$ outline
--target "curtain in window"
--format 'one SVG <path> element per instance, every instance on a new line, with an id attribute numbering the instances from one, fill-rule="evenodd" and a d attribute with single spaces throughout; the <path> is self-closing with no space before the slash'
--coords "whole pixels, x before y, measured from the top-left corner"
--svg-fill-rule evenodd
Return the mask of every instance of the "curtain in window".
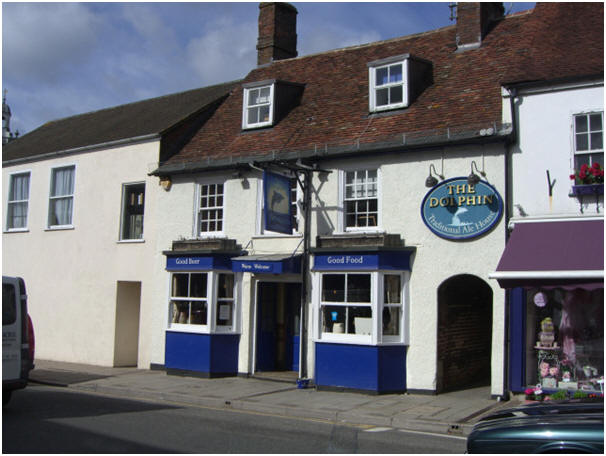
<path id="1" fill-rule="evenodd" d="M 8 208 L 8 228 L 25 228 L 27 225 L 27 213 L 29 194 L 29 174 L 12 176 Z"/>
<path id="2" fill-rule="evenodd" d="M 54 177 L 51 190 L 51 204 L 50 225 L 70 225 L 72 222 L 72 216 L 74 177 L 74 167 L 54 170 Z"/>

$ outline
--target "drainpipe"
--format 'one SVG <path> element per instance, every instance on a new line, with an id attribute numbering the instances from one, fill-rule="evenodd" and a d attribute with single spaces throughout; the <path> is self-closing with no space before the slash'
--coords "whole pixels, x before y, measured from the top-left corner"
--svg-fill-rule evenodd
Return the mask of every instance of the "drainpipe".
<path id="1" fill-rule="evenodd" d="M 313 172 L 307 169 L 303 171 L 304 177 L 303 185 L 304 195 L 303 201 L 304 215 L 303 252 L 301 268 L 302 286 L 301 290 L 300 335 L 300 379 L 304 380 L 308 378 L 307 359 L 308 329 L 307 317 L 308 318 L 307 306 L 309 305 L 308 300 L 309 278 L 309 268 L 311 217 L 311 198 L 312 178 Z"/>

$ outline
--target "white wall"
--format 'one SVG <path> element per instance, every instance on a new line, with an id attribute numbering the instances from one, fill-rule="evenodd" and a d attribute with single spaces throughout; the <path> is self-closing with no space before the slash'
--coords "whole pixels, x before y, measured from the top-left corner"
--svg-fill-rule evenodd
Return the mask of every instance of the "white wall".
<path id="1" fill-rule="evenodd" d="M 152 341 L 158 337 L 157 310 L 154 308 L 158 267 L 162 266 L 156 245 L 156 223 L 158 216 L 155 193 L 159 191 L 157 178 L 147 177 L 151 164 L 157 161 L 160 146 L 156 141 L 70 155 L 3 168 L 3 227 L 6 223 L 6 204 L 10 173 L 25 170 L 30 170 L 30 194 L 27 232 L 3 232 L 3 274 L 25 277 L 29 298 L 29 306 L 36 333 L 36 356 L 40 359 L 80 362 L 111 366 L 114 360 L 114 343 L 118 281 L 141 282 L 139 366 L 147 368 L 152 357 Z M 59 230 L 47 230 L 47 223 L 51 168 L 66 165 L 76 165 L 73 214 L 73 229 Z M 144 229 L 144 242 L 119 242 L 120 219 L 122 198 L 122 183 L 146 182 Z"/>
<path id="2" fill-rule="evenodd" d="M 556 86 L 541 90 L 520 92 L 520 100 L 516 103 L 518 116 L 519 148 L 514 150 L 512 161 L 513 197 L 513 217 L 524 217 L 517 205 L 529 216 L 568 216 L 581 214 L 580 199 L 569 195 L 573 181 L 568 177 L 574 170 L 573 131 L 573 115 L 582 113 L 603 111 L 604 94 L 602 81 L 601 85 L 571 86 Z M 594 196 L 584 198 L 583 211 L 585 215 L 596 214 L 598 210 Z M 546 172 L 549 169 L 551 181 L 555 181 L 552 200 L 550 207 L 549 189 Z M 603 214 L 603 196 L 599 205 L 599 213 Z"/>

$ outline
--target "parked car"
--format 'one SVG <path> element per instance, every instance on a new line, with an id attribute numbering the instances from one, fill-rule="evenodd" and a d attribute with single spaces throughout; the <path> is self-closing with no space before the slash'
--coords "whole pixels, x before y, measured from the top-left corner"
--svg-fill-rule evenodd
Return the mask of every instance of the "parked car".
<path id="1" fill-rule="evenodd" d="M 467 453 L 604 453 L 604 414 L 603 399 L 592 400 L 584 399 L 573 399 L 565 401 L 553 401 L 530 404 L 497 412 L 484 418 L 475 425 L 467 440 Z"/>
<path id="2" fill-rule="evenodd" d="M 3 405 L 7 404 L 14 390 L 25 388 L 28 382 L 30 372 L 34 367 L 35 340 L 33 325 L 27 309 L 27 297 L 24 279 L 17 277 L 9 277 L 3 276 L 2 280 L 3 326 L 2 332 L 3 340 L 2 352 L 3 398 Z"/>

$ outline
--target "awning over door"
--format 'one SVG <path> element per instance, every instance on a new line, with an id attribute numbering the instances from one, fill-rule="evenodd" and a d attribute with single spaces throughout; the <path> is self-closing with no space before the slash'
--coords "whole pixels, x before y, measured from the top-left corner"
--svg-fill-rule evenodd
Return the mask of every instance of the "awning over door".
<path id="1" fill-rule="evenodd" d="M 546 288 L 560 287 L 569 289 L 576 288 L 594 289 L 603 288 L 604 274 L 604 229 L 603 220 L 573 220 L 569 221 L 539 222 L 528 222 L 516 224 L 495 272 L 488 276 L 497 280 L 502 288 L 524 287 L 529 288 L 539 287 Z"/>
<path id="2" fill-rule="evenodd" d="M 281 254 L 268 254 L 266 255 L 255 255 L 234 257 L 231 259 L 232 263 L 232 271 L 237 272 L 266 273 L 274 274 L 301 273 L 301 255 Z"/>

